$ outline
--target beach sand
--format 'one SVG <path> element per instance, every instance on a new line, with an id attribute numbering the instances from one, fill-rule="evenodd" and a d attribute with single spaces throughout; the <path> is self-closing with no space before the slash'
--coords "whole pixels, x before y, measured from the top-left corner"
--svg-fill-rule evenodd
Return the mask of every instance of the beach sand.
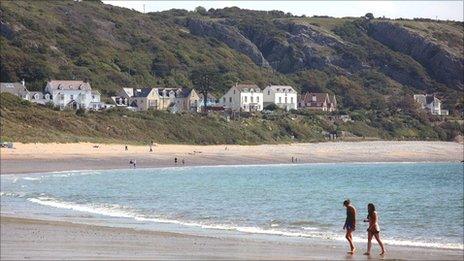
<path id="1" fill-rule="evenodd" d="M 14 143 L 14 149 L 1 148 L 1 174 L 37 173 L 54 171 L 128 168 L 129 159 L 137 159 L 137 165 L 142 168 L 174 166 L 174 157 L 179 159 L 178 167 L 182 165 L 180 160 L 185 159 L 185 165 L 269 164 L 291 163 L 291 157 L 298 158 L 298 163 L 355 162 L 458 162 L 463 160 L 463 145 L 458 143 L 444 142 L 413 142 L 370 141 L 366 142 L 339 142 L 249 146 L 227 145 L 206 146 L 184 145 L 158 145 L 153 147 L 154 151 L 149 153 L 149 146 L 129 146 L 127 152 L 123 145 L 100 144 L 96 149 L 92 143 L 58 144 L 28 144 Z M 203 236 L 88 225 L 57 221 L 26 219 L 19 217 L 6 217 L 1 215 L 1 260 L 14 259 L 198 259 L 288 259 L 338 260 L 342 259 L 357 260 L 368 260 L 362 253 L 366 245 L 358 244 L 359 252 L 354 256 L 346 254 L 347 246 L 345 242 L 335 242 L 322 240 L 304 241 L 273 240 L 258 238 L 254 235 L 239 238 Z M 387 259 L 446 260 L 463 260 L 463 250 L 446 250 L 412 247 L 387 246 Z M 379 247 L 375 245 L 373 253 L 377 253 Z M 373 254 L 371 259 L 377 259 L 379 255 Z"/>
<path id="2" fill-rule="evenodd" d="M 32 173 L 71 170 L 85 170 L 129 168 L 129 160 L 136 159 L 138 168 L 176 166 L 173 158 L 178 157 L 178 166 L 182 166 L 181 160 L 184 159 L 186 165 L 224 165 L 247 164 L 284 164 L 292 163 L 292 157 L 297 158 L 299 163 L 356 162 L 458 162 L 463 160 L 463 144 L 451 142 L 401 141 L 367 141 L 365 142 L 337 142 L 246 146 L 236 145 L 212 145 L 208 146 L 192 145 L 161 145 L 153 146 L 153 152 L 149 152 L 149 146 L 128 146 L 128 151 L 124 150 L 124 145 L 116 144 L 73 143 L 65 144 L 28 144 L 14 143 L 14 149 L 2 148 L 0 152 L 1 163 L 0 172 L 4 174 Z M 96 149 L 94 145 L 100 145 Z"/>
<path id="3" fill-rule="evenodd" d="M 61 222 L 7 217 L 1 217 L 1 260 L 38 259 L 46 260 L 55 259 L 139 259 L 193 259 L 197 260 L 212 259 L 251 259 L 298 260 L 355 260 L 380 259 L 378 253 L 378 246 L 374 244 L 373 253 L 370 257 L 363 256 L 362 252 L 365 248 L 364 244 L 357 244 L 359 252 L 352 256 L 345 253 L 347 245 L 339 242 L 327 243 L 323 241 L 316 241 L 311 243 L 293 242 L 285 242 L 281 240 L 265 240 L 251 237 L 241 238 L 199 236 L 182 234 L 131 229 L 127 228 L 117 228 Z M 446 250 L 387 246 L 389 251 L 385 258 L 387 260 L 462 260 L 463 251 L 457 250 Z"/>

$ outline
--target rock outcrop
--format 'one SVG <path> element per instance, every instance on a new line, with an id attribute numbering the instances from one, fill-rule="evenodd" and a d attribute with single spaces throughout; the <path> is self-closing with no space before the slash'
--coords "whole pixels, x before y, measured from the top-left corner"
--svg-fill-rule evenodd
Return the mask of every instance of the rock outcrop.
<path id="1" fill-rule="evenodd" d="M 246 55 L 255 63 L 260 66 L 265 67 L 269 67 L 269 63 L 263 56 L 260 50 L 248 39 L 244 36 L 234 27 L 223 24 L 217 22 L 200 19 L 189 19 L 186 21 L 186 25 L 190 32 L 195 35 L 202 36 L 211 37 L 223 42 L 229 46 L 229 47 Z"/>
<path id="2" fill-rule="evenodd" d="M 428 73 L 436 80 L 445 84 L 452 88 L 460 89 L 464 89 L 464 59 L 455 56 L 437 44 L 414 32 L 400 25 L 387 22 L 376 22 L 369 24 L 368 33 L 371 37 L 394 50 L 405 54 L 409 55 L 427 69 Z"/>

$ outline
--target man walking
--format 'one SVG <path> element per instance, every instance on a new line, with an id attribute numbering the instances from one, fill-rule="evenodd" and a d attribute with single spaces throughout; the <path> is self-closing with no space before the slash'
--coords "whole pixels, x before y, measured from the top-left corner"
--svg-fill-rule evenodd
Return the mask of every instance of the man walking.
<path id="1" fill-rule="evenodd" d="M 350 246 L 350 250 L 347 254 L 353 254 L 357 250 L 356 249 L 353 243 L 353 238 L 352 234 L 355 230 L 356 224 L 356 210 L 352 204 L 351 203 L 349 199 L 348 199 L 343 202 L 343 204 L 347 211 L 346 213 L 347 215 L 345 223 L 343 229 L 347 230 L 346 231 L 346 236 L 345 236 L 348 241 Z"/>

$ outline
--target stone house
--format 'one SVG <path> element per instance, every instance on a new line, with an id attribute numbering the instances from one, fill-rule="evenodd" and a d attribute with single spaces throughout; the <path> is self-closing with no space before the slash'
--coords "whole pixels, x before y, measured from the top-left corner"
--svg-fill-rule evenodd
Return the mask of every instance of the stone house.
<path id="1" fill-rule="evenodd" d="M 337 110 L 337 102 L 335 96 L 336 95 L 331 96 L 327 93 L 312 93 L 308 92 L 306 93 L 300 97 L 300 99 L 298 103 L 299 108 L 307 108 L 312 110 L 316 110 L 332 112 Z"/>

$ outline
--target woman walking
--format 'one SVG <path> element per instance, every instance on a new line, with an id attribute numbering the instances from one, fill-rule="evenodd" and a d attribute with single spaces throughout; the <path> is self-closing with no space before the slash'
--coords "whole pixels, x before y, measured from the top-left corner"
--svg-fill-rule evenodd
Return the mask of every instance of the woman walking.
<path id="1" fill-rule="evenodd" d="M 368 214 L 367 219 L 364 220 L 364 222 L 369 222 L 369 226 L 367 230 L 368 234 L 368 238 L 367 251 L 364 255 L 370 255 L 371 248 L 372 244 L 372 239 L 374 236 L 380 246 L 381 247 L 381 251 L 380 255 L 384 255 L 385 253 L 385 249 L 383 243 L 380 238 L 380 228 L 378 222 L 378 215 L 375 208 L 374 204 L 370 203 L 369 203 L 367 207 L 368 209 Z"/>

